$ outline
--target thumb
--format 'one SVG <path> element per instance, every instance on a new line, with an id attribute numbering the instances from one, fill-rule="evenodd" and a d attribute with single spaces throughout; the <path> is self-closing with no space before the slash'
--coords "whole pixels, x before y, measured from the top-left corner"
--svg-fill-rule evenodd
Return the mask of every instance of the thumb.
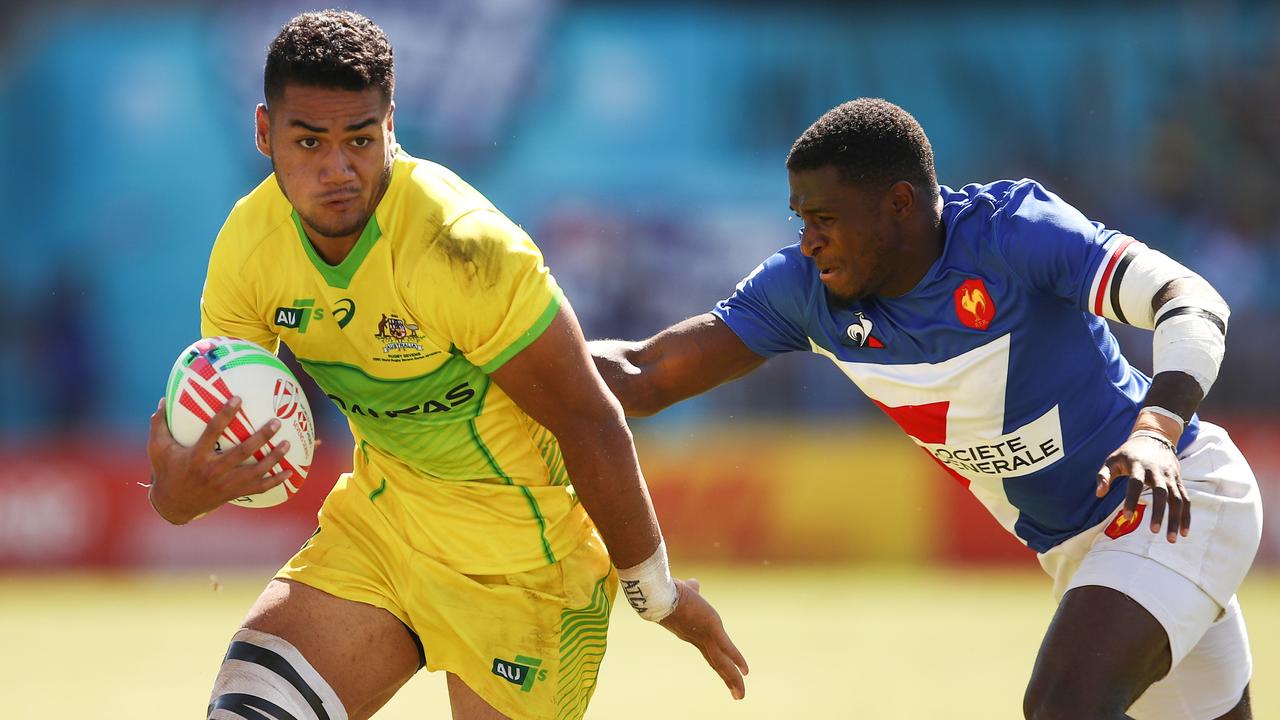
<path id="1" fill-rule="evenodd" d="M 1111 482 L 1113 477 L 1111 469 L 1108 465 L 1104 464 L 1099 470 L 1096 477 L 1096 486 L 1095 493 L 1097 497 L 1105 497 L 1110 488 Z"/>
<path id="2" fill-rule="evenodd" d="M 159 402 L 156 410 L 152 415 L 150 419 L 150 433 L 152 441 L 165 445 L 174 442 L 168 427 L 165 409 L 165 399 L 162 397 Z"/>
<path id="3" fill-rule="evenodd" d="M 700 593 L 700 582 L 695 578 L 690 578 L 684 581 L 695 593 Z"/>

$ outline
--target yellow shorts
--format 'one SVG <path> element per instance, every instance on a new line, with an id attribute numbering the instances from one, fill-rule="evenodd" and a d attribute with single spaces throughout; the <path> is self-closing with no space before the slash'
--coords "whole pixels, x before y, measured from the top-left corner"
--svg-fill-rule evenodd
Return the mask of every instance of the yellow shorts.
<path id="1" fill-rule="evenodd" d="M 510 718 L 560 720 L 581 719 L 593 692 L 605 647 L 610 613 L 618 581 L 599 535 L 594 530 L 580 546 L 553 564 L 509 575 L 465 575 L 405 545 L 383 515 L 367 511 L 358 491 L 349 487 L 346 475 L 336 485 L 319 513 L 319 530 L 277 574 L 345 599 L 387 609 L 419 636 L 427 669 L 453 672 L 488 703 Z"/>

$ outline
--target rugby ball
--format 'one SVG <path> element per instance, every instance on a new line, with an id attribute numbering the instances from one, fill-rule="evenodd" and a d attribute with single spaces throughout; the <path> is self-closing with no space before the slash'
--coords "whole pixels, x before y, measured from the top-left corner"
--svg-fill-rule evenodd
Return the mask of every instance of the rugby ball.
<path id="1" fill-rule="evenodd" d="M 278 444 L 286 440 L 291 444 L 283 460 L 273 468 L 272 474 L 291 469 L 293 474 L 282 483 L 262 493 L 238 498 L 229 502 L 243 507 L 262 508 L 281 504 L 299 491 L 310 469 L 315 448 L 314 422 L 307 400 L 295 376 L 275 355 L 257 344 L 235 337 L 212 337 L 198 340 L 183 351 L 174 363 L 166 386 L 165 403 L 167 425 L 174 439 L 183 446 L 191 446 L 197 441 L 214 415 L 235 395 L 241 398 L 241 406 L 235 417 L 217 440 L 215 450 L 220 452 L 237 445 L 275 417 L 282 425 L 266 447 L 256 450 L 250 463 L 259 461 Z"/>

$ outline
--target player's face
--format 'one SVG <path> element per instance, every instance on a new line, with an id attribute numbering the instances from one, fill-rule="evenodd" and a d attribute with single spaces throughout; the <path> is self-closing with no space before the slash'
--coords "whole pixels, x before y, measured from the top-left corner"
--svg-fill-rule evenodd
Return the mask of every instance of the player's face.
<path id="1" fill-rule="evenodd" d="M 393 107 L 378 89 L 355 91 L 293 84 L 287 84 L 280 98 L 273 102 L 269 110 L 260 104 L 257 113 L 257 140 L 259 149 L 270 157 L 280 187 L 298 213 L 311 238 L 352 242 L 360 235 L 389 182 L 393 151 Z"/>
<path id="2" fill-rule="evenodd" d="M 804 223 L 800 231 L 801 252 L 814 261 L 830 298 L 841 304 L 848 304 L 883 290 L 892 277 L 898 228 L 887 216 L 884 194 L 868 190 L 845 181 L 836 167 L 828 165 L 815 169 L 789 173 L 791 207 Z"/>

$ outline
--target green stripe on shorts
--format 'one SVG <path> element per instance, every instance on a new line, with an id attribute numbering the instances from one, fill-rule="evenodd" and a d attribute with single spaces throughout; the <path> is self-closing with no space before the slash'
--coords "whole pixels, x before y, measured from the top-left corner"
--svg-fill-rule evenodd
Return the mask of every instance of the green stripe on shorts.
<path id="1" fill-rule="evenodd" d="M 606 647 L 606 640 L 611 604 L 605 587 L 609 578 L 606 574 L 595 586 L 590 603 L 584 608 L 562 610 L 561 649 L 557 694 L 558 720 L 577 720 L 583 717 L 596 685 L 600 666 Z"/>

